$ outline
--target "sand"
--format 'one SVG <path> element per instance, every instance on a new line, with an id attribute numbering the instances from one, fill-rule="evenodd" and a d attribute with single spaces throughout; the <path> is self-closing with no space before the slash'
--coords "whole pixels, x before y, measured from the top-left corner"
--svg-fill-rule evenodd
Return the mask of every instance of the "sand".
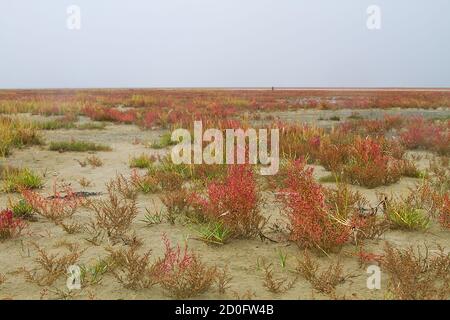
<path id="1" fill-rule="evenodd" d="M 162 205 L 157 195 L 142 195 L 138 197 L 139 214 L 132 224 L 132 230 L 144 240 L 143 250 L 152 249 L 154 259 L 163 253 L 162 235 L 166 234 L 175 243 L 187 242 L 190 247 L 209 263 L 228 267 L 233 278 L 226 294 L 219 294 L 214 288 L 195 298 L 204 299 L 232 299 L 250 290 L 257 299 L 326 299 L 330 298 L 315 291 L 307 281 L 299 277 L 291 289 L 281 294 L 272 294 L 263 287 L 263 272 L 260 266 L 262 261 L 273 264 L 276 276 L 294 279 L 292 271 L 303 251 L 290 242 L 275 243 L 261 240 L 234 240 L 224 246 L 212 246 L 194 239 L 195 233 L 189 225 L 164 223 L 148 227 L 142 220 L 147 209 L 152 210 L 162 210 Z M 77 161 L 87 157 L 88 153 L 59 153 L 46 150 L 45 146 L 15 150 L 11 156 L 0 161 L 11 165 L 28 167 L 45 176 L 45 186 L 40 192 L 51 195 L 54 182 L 70 184 L 74 190 L 105 192 L 105 184 L 119 172 L 127 176 L 131 173 L 129 158 L 142 154 L 164 154 L 168 150 L 154 150 L 145 145 L 157 140 L 164 131 L 158 130 L 143 131 L 133 125 L 120 125 L 110 124 L 103 130 L 60 130 L 44 132 L 46 142 L 73 139 L 109 144 L 113 151 L 95 153 L 105 163 L 100 168 L 82 167 Z M 91 264 L 108 254 L 104 249 L 109 245 L 107 239 L 98 247 L 85 240 L 89 236 L 84 233 L 69 235 L 58 226 L 40 217 L 38 222 L 31 222 L 26 235 L 0 243 L 0 272 L 6 276 L 6 282 L 0 286 L 0 299 L 54 299 L 67 297 L 66 279 L 62 276 L 49 290 L 29 282 L 17 270 L 22 267 L 30 268 L 34 267 L 35 249 L 28 243 L 35 242 L 54 254 L 65 250 L 60 247 L 62 242 L 78 243 L 85 250 L 79 263 Z M 367 277 L 366 269 L 360 267 L 354 255 L 356 248 L 350 244 L 345 246 L 339 256 L 346 272 L 352 276 L 337 288 L 336 297 L 369 299 L 386 297 L 387 275 L 382 275 L 382 290 L 369 290 L 366 285 Z M 439 244 L 448 250 L 450 243 L 450 233 L 433 224 L 428 232 L 389 231 L 379 240 L 367 241 L 366 249 L 381 253 L 385 241 L 392 242 L 397 248 L 427 244 L 433 251 Z M 99 284 L 74 292 L 68 297 L 76 299 L 169 299 L 159 287 L 135 291 L 125 289 L 108 273 Z M 351 187 L 364 194 L 371 203 L 376 203 L 376 195 L 381 192 L 405 195 L 418 179 L 402 178 L 398 184 L 369 190 L 355 186 Z M 280 118 L 295 121 L 317 122 L 319 117 L 326 118 L 331 115 L 348 115 L 350 111 L 312 111 L 278 112 Z M 269 218 L 269 226 L 283 221 L 279 207 L 274 201 L 273 195 L 263 192 L 267 205 L 263 207 L 263 214 Z M 75 220 L 87 224 L 91 216 L 87 210 L 75 213 Z M 9 197 L 14 198 L 18 195 L 0 193 L 0 208 L 6 207 Z M 324 267 L 339 257 L 334 254 L 329 257 L 324 256 L 319 258 Z M 426 168 L 431 153 L 419 152 L 423 156 L 419 166 Z M 83 177 L 93 182 L 92 186 L 83 189 L 78 182 Z M 280 251 L 287 255 L 287 265 L 282 269 L 278 255 Z M 319 178 L 330 173 L 316 165 L 315 176 Z M 377 115 L 379 111 L 361 110 L 364 115 L 371 113 Z M 412 110 L 402 110 L 408 113 L 419 112 Z M 429 115 L 432 111 L 420 111 Z M 397 109 L 390 112 L 397 113 Z"/>

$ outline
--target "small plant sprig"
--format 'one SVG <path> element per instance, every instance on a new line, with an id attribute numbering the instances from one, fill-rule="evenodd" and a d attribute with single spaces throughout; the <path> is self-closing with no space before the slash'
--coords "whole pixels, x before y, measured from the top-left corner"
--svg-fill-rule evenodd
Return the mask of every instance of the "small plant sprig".
<path id="1" fill-rule="evenodd" d="M 278 252 L 278 256 L 280 264 L 280 265 L 283 269 L 286 268 L 287 257 L 287 253 L 283 253 L 280 248 L 277 252 Z"/>

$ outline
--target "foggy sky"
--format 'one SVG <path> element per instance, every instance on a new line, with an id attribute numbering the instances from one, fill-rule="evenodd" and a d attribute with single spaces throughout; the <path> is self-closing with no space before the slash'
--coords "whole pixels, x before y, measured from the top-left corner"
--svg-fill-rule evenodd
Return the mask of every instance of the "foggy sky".
<path id="1" fill-rule="evenodd" d="M 69 0 L 0 0 L 0 88 L 175 87 L 325 87 L 450 87 L 450 1 L 446 0 L 308 0 Z M 373 4 L 379 5 L 382 11 L 381 30 L 368 30 L 366 8 Z M 78 5 L 81 9 L 81 30 L 69 30 L 66 26 L 67 15 L 66 10 L 69 5 Z"/>

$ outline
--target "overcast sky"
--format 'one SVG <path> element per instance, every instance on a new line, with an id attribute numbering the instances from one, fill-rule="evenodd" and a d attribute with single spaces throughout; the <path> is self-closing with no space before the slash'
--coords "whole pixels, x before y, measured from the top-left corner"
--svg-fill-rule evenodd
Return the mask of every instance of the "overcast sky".
<path id="1" fill-rule="evenodd" d="M 450 0 L 444 0 L 219 0 L 0 0 L 0 88 L 125 87 L 250 87 L 273 86 L 308 87 L 391 87 L 450 87 Z M 381 8 L 381 30 L 369 30 L 366 25 L 367 17 L 366 8 L 374 3 Z M 67 8 L 76 4 L 81 10 L 81 30 L 67 29 Z"/>

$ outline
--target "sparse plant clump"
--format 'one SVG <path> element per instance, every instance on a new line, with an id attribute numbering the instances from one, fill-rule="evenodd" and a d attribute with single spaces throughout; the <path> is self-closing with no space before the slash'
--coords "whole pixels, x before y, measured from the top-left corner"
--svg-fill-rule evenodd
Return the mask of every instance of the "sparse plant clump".
<path id="1" fill-rule="evenodd" d="M 121 174 L 118 174 L 115 178 L 115 179 L 111 181 L 115 188 L 125 199 L 136 200 L 138 195 L 138 190 L 137 192 L 136 188 L 131 179 L 128 179 Z"/>
<path id="2" fill-rule="evenodd" d="M 0 179 L 3 180 L 2 191 L 7 192 L 19 192 L 24 189 L 38 189 L 44 186 L 43 185 L 42 177 L 27 168 L 21 169 L 11 168 L 7 168 L 2 171 L 0 175 Z"/>
<path id="3" fill-rule="evenodd" d="M 18 218 L 14 218 L 14 213 L 10 210 L 2 210 L 0 213 L 0 241 L 2 241 L 19 236 L 27 225 L 22 219 Z"/>
<path id="4" fill-rule="evenodd" d="M 87 187 L 88 187 L 92 186 L 92 182 L 88 179 L 84 177 L 83 177 L 79 179 L 78 182 L 80 185 L 81 186 L 86 188 Z"/>
<path id="5" fill-rule="evenodd" d="M 84 141 L 80 141 L 70 140 L 72 141 L 50 142 L 49 150 L 53 151 L 64 152 L 77 152 L 98 151 L 109 151 L 113 150 L 108 146 Z"/>
<path id="6" fill-rule="evenodd" d="M 109 261 L 105 259 L 99 259 L 96 263 L 92 265 L 83 265 L 85 264 L 80 265 L 81 272 L 80 276 L 81 284 L 84 287 L 98 284 L 102 281 L 103 277 L 111 268 Z"/>
<path id="7" fill-rule="evenodd" d="M 224 294 L 229 288 L 229 284 L 233 278 L 232 277 L 229 272 L 228 267 L 224 267 L 226 268 L 218 269 L 217 272 L 216 279 L 218 290 L 220 294 Z"/>
<path id="8" fill-rule="evenodd" d="M 48 252 L 37 244 L 35 243 L 31 243 L 37 251 L 38 255 L 34 260 L 37 265 L 38 266 L 30 270 L 23 268 L 21 270 L 25 275 L 26 280 L 30 282 L 35 283 L 40 286 L 47 286 L 52 285 L 62 276 L 66 274 L 68 267 L 76 264 L 83 252 L 76 244 L 67 244 L 68 253 L 64 254 L 53 254 Z"/>
<path id="9" fill-rule="evenodd" d="M 329 265 L 329 266 L 326 270 L 322 271 L 319 270 L 319 263 L 312 258 L 310 253 L 306 250 L 304 252 L 303 259 L 298 261 L 298 265 L 295 272 L 297 272 L 310 282 L 314 289 L 326 294 L 332 294 L 335 290 L 336 286 L 345 282 L 345 277 L 343 272 L 343 268 L 342 264 L 338 261 Z"/>
<path id="10" fill-rule="evenodd" d="M 424 251 L 419 248 L 416 251 L 411 247 L 407 249 L 395 249 L 388 242 L 385 247 L 382 262 L 382 267 L 389 275 L 389 294 L 393 299 L 410 300 L 439 299 L 448 299 L 450 292 L 450 255 L 440 248 L 436 254 L 431 255 L 427 246 Z"/>
<path id="11" fill-rule="evenodd" d="M 135 290 L 148 288 L 156 284 L 156 275 L 154 271 L 154 267 L 150 262 L 151 251 L 148 251 L 142 254 L 142 255 L 138 253 L 139 245 L 133 245 L 126 249 L 115 250 L 111 248 L 107 250 L 110 252 L 109 259 L 112 263 L 111 269 L 114 276 L 125 288 Z"/>
<path id="12" fill-rule="evenodd" d="M 230 231 L 232 237 L 252 237 L 260 233 L 265 221 L 259 210 L 259 196 L 256 183 L 252 170 L 249 166 L 239 165 L 229 167 L 228 175 L 223 182 L 214 183 L 210 183 L 207 188 L 207 196 L 203 197 L 196 193 L 193 194 L 192 204 L 194 208 L 199 214 L 203 214 L 207 220 L 222 222 L 225 227 Z"/>
<path id="13" fill-rule="evenodd" d="M 157 160 L 156 157 L 152 156 L 144 155 L 146 154 L 141 154 L 141 155 L 137 157 L 133 157 L 130 161 L 130 168 L 134 168 L 147 169 L 151 167 L 156 161 Z"/>
<path id="14" fill-rule="evenodd" d="M 139 175 L 138 171 L 133 171 L 131 178 L 132 182 L 138 190 L 144 193 L 157 193 L 163 191 L 173 191 L 180 190 L 183 184 L 183 176 L 176 172 L 172 172 L 163 170 L 155 169 L 157 170 L 151 170 L 145 175 Z"/>
<path id="15" fill-rule="evenodd" d="M 89 163 L 93 168 L 98 167 L 104 166 L 103 165 L 103 161 L 98 157 L 94 155 L 91 156 L 86 158 L 87 163 Z"/>
<path id="16" fill-rule="evenodd" d="M 87 206 L 95 213 L 95 221 L 93 222 L 93 226 L 98 229 L 105 231 L 110 238 L 116 238 L 124 235 L 128 230 L 131 224 L 137 215 L 137 207 L 136 198 L 126 198 L 123 193 L 121 193 L 116 182 L 113 180 L 106 185 L 107 189 L 107 198 L 98 200 L 90 201 Z"/>
<path id="17" fill-rule="evenodd" d="M 189 198 L 189 194 L 187 190 L 183 188 L 178 191 L 170 191 L 165 193 L 160 197 L 162 202 L 166 207 L 167 211 L 166 217 L 168 221 L 172 224 L 174 224 L 177 217 L 178 216 L 184 213 L 188 213 L 190 207 Z"/>
<path id="18" fill-rule="evenodd" d="M 213 284 L 216 280 L 217 274 L 217 267 L 209 267 L 203 263 L 197 255 L 189 252 L 186 245 L 183 250 L 179 245 L 173 248 L 167 237 L 164 237 L 165 249 L 164 257 L 158 260 L 155 265 L 155 271 L 158 276 L 158 281 L 161 286 L 169 296 L 179 299 L 184 299 L 194 297 L 207 291 Z"/>
<path id="19" fill-rule="evenodd" d="M 291 289 L 294 285 L 297 279 L 297 278 L 292 279 L 294 280 L 288 281 L 288 278 L 279 278 L 275 277 L 273 268 L 272 264 L 265 264 L 262 266 L 264 273 L 264 277 L 263 284 L 266 289 L 272 293 L 273 293 L 277 294 L 286 292 Z"/>

